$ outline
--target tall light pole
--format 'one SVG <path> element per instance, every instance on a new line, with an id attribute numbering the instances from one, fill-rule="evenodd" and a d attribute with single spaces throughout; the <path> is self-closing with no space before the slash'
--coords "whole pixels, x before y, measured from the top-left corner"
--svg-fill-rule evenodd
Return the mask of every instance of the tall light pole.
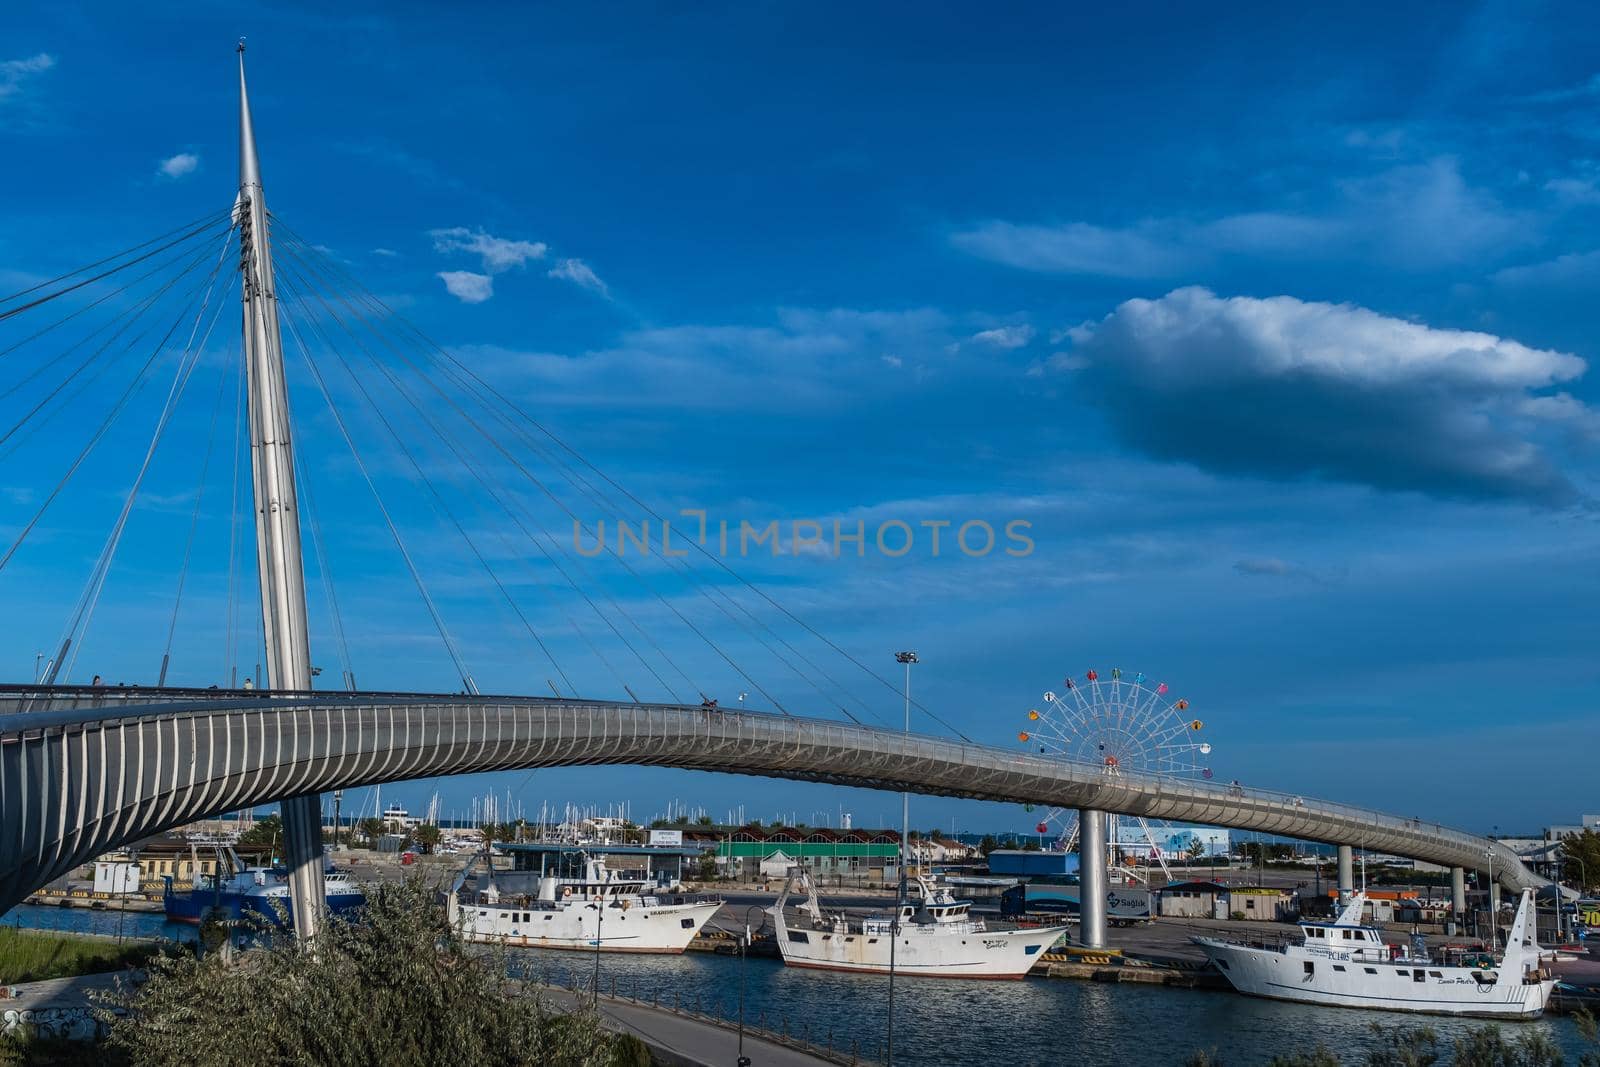
<path id="1" fill-rule="evenodd" d="M 906 869 L 910 858 L 909 847 L 909 792 L 902 789 L 902 818 L 900 860 L 898 867 L 898 888 L 891 925 L 891 935 L 887 1027 L 887 1065 L 893 1066 L 893 1024 L 896 950 L 900 929 L 901 914 L 907 895 Z M 919 661 L 915 651 L 903 651 L 896 654 L 896 661 L 904 666 L 904 733 L 909 736 L 911 666 Z"/>

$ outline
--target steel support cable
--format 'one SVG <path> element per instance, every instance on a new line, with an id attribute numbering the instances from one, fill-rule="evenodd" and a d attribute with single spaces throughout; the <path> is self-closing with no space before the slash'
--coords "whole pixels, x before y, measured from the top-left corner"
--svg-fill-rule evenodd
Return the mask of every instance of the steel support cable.
<path id="1" fill-rule="evenodd" d="M 436 350 L 443 351 L 434 343 L 429 340 L 424 336 L 413 326 L 393 313 L 387 306 L 367 291 L 346 272 L 327 262 L 327 257 L 317 253 L 315 249 L 307 245 L 303 238 L 299 238 L 290 228 L 280 223 L 280 228 L 284 230 L 290 237 L 294 241 L 302 248 L 304 248 L 310 257 L 315 257 L 318 261 L 327 265 L 330 273 L 336 271 L 344 276 L 348 280 L 350 281 L 355 289 L 363 293 L 365 299 L 368 302 L 376 305 L 380 311 L 391 319 L 396 320 L 402 323 L 414 334 L 421 339 L 425 346 L 423 350 L 426 356 L 428 347 Z M 428 382 L 429 385 L 445 399 L 447 403 L 451 404 L 469 423 L 473 424 L 475 429 L 499 449 L 504 454 L 506 454 L 503 446 L 490 435 L 485 432 L 470 416 L 460 409 L 460 405 L 458 404 L 434 383 L 427 378 L 426 374 L 422 373 L 410 360 L 405 357 L 405 355 L 395 348 L 392 342 L 385 339 L 386 343 L 393 350 L 397 352 L 405 362 L 412 367 L 413 371 L 417 372 L 419 376 L 423 378 L 423 380 Z M 493 415 L 509 428 L 514 435 L 522 439 L 526 443 L 538 454 L 550 460 L 550 457 L 538 445 L 538 444 L 529 437 L 524 430 L 506 417 L 503 413 L 497 410 L 491 405 L 485 403 L 485 408 Z M 556 497 L 550 491 L 537 477 L 532 475 L 521 464 L 508 454 L 507 453 L 507 458 L 511 460 L 524 474 L 526 476 L 548 496 L 560 507 L 568 513 L 573 518 L 575 522 L 581 522 L 576 515 L 572 513 L 570 509 L 566 507 L 564 503 Z M 756 634 L 752 634 L 758 642 L 764 646 L 778 658 L 782 662 L 792 670 L 804 680 L 805 680 L 815 688 L 827 699 L 832 702 L 833 698 L 819 687 L 815 681 L 805 676 L 804 673 L 795 668 L 792 663 L 790 663 L 779 653 L 764 641 Z M 575 488 L 579 488 L 582 492 L 582 488 L 574 480 L 572 474 L 568 473 L 560 462 L 552 459 L 551 461 L 553 466 L 557 468 L 569 482 L 573 484 Z M 762 688 L 757 683 L 735 665 L 735 669 L 753 685 L 759 690 Z M 846 716 L 859 723 L 860 720 L 855 717 L 846 707 L 840 706 L 840 709 Z M 829 677 L 829 681 L 849 696 L 847 689 L 834 680 Z M 755 617 L 735 601 L 732 600 L 732 598 L 728 598 L 730 602 L 735 604 L 737 606 L 753 619 L 755 619 Z M 683 619 L 682 613 L 677 613 L 674 608 L 675 614 L 678 614 L 680 619 L 682 619 L 691 629 L 695 629 L 692 623 L 689 623 L 687 619 Z M 798 655 L 801 655 L 787 641 L 783 641 L 780 637 L 779 640 L 787 647 L 788 647 Z M 685 573 L 690 576 L 691 580 L 696 579 L 692 571 L 687 569 L 686 565 L 679 564 L 685 567 Z M 702 594 L 716 606 L 717 602 L 705 593 L 704 589 L 700 589 Z M 448 365 L 442 365 L 441 367 L 449 377 L 450 375 L 450 371 Z M 472 389 L 468 386 L 461 386 L 469 395 L 472 395 Z M 729 618 L 733 618 L 726 610 L 717 605 L 724 615 L 728 615 Z M 481 379 L 478 379 L 476 375 L 471 375 L 472 378 L 483 384 Z M 706 639 L 715 649 L 716 646 L 701 634 L 702 639 Z M 438 361 L 430 356 L 428 358 L 437 365 Z M 458 362 L 454 360 L 454 357 L 449 357 L 451 361 L 456 363 L 457 366 L 460 366 Z M 453 376 L 451 376 L 452 380 L 457 382 L 458 385 L 462 384 Z M 383 337 L 382 333 L 374 328 L 374 332 L 378 333 L 380 337 Z M 862 702 L 856 697 L 851 697 L 851 699 L 855 699 L 858 704 Z M 653 587 L 650 587 L 648 583 L 642 583 L 644 584 L 654 592 Z M 544 431 L 547 436 L 554 436 L 549 434 L 549 431 L 545 430 Z M 744 625 L 739 623 L 737 619 L 734 619 L 737 625 Z M 763 695 L 768 695 L 770 700 L 770 694 L 766 694 L 763 689 Z M 746 626 L 745 628 L 747 633 L 750 632 Z M 345 303 L 349 303 L 348 298 L 347 297 Z M 593 464 L 587 464 L 592 468 L 593 468 Z M 724 569 L 727 570 L 726 566 L 722 565 Z M 728 659 L 725 654 L 723 659 Z M 719 654 L 721 654 L 721 650 L 718 648 Z M 743 584 L 749 585 L 748 581 Z M 660 598 L 659 592 L 657 594 L 658 598 Z M 735 573 L 734 577 L 739 578 Z M 819 673 L 826 673 L 819 670 Z M 483 402 L 481 397 L 479 402 Z M 569 452 L 573 450 L 567 448 Z M 668 604 L 669 608 L 673 607 L 669 604 Z M 597 468 L 595 468 L 598 474 L 599 473 Z M 767 632 L 771 633 L 770 628 Z M 758 625 L 761 625 L 757 619 Z M 656 517 L 661 518 L 658 514 Z M 531 419 L 528 421 L 536 421 Z M 562 447 L 566 447 L 564 443 Z M 740 581 L 744 581 L 741 577 Z M 526 417 L 525 413 L 523 413 L 525 418 Z M 630 572 L 633 569 L 629 568 Z M 651 514 L 655 514 L 652 511 Z M 802 654 L 801 658 L 804 658 Z"/>
<path id="2" fill-rule="evenodd" d="M 199 268 L 209 259 L 209 246 L 157 290 L 144 298 L 128 313 L 119 314 L 107 323 L 120 323 L 112 334 L 82 362 L 60 381 L 0 437 L 0 446 L 4 444 L 33 419 L 81 374 L 96 362 L 180 281 Z M 116 361 L 115 356 L 109 363 L 105 363 L 69 396 L 69 400 L 75 399 Z M 182 306 L 186 309 L 210 281 L 203 276 L 198 283 L 184 294 Z M 148 328 L 131 338 L 118 354 L 123 355 L 137 347 L 149 332 Z M 67 405 L 63 404 L 47 415 L 34 427 L 35 431 Z M 8 390 L 0 399 L 10 395 Z"/>
<path id="3" fill-rule="evenodd" d="M 0 298 L 0 306 L 32 293 L 67 280 L 85 272 L 115 261 L 167 238 L 177 234 L 231 215 L 230 209 L 214 211 L 203 217 L 184 224 L 141 243 L 54 278 L 36 284 Z"/>
<path id="4" fill-rule="evenodd" d="M 173 335 L 181 325 L 184 316 L 180 313 L 150 355 L 91 436 L 88 442 L 76 456 L 69 467 L 0 559 L 0 571 L 3 571 L 25 540 L 85 461 L 117 421 L 131 398 L 137 394 L 148 379 L 150 371 Z"/>
<path id="5" fill-rule="evenodd" d="M 246 378 L 245 355 L 241 346 L 238 363 L 234 434 L 232 440 L 232 457 L 233 473 L 229 504 L 230 534 L 228 563 L 227 616 L 225 623 L 225 651 L 224 676 L 229 678 L 228 689 L 236 688 L 236 641 L 238 625 L 237 610 L 237 561 L 241 507 L 239 490 L 240 482 L 240 456 L 246 408 Z"/>
<path id="6" fill-rule="evenodd" d="M 57 328 L 132 290 L 176 264 L 185 260 L 191 261 L 179 271 L 180 276 L 198 263 L 204 263 L 209 257 L 211 240 L 203 238 L 183 248 L 177 254 L 154 265 L 151 269 L 104 294 L 95 300 L 81 306 L 59 319 L 0 350 L 0 359 L 8 356 Z M 133 309 L 124 307 L 85 335 L 59 351 L 49 360 L 35 368 L 0 394 L 0 399 L 4 399 L 19 391 L 28 383 L 58 363 L 102 331 L 113 325 Z M 213 231 L 205 237 L 214 237 L 217 231 Z M 193 255 L 196 248 L 200 250 L 198 256 Z M 132 307 L 139 306 L 137 301 Z"/>
<path id="7" fill-rule="evenodd" d="M 176 376 L 140 467 L 98 564 L 98 577 L 91 579 L 92 591 L 86 590 L 86 602 L 80 603 L 79 614 L 69 629 L 52 668 L 51 681 L 60 673 L 62 661 L 68 653 L 68 644 L 76 633 L 78 640 L 66 665 L 66 677 L 70 678 L 90 625 L 134 505 L 163 436 L 177 409 L 222 310 L 221 301 L 196 344 L 196 338 L 209 306 L 213 288 L 208 287 L 204 300 L 196 313 L 189 337 L 180 355 Z M 231 245 L 231 232 L 212 275 L 214 281 Z M 230 275 L 224 294 L 232 289 L 234 276 Z"/>
<path id="8" fill-rule="evenodd" d="M 8 310 L 0 311 L 0 321 L 4 321 L 70 293 L 76 291 L 146 260 L 197 235 L 210 232 L 214 227 L 209 218 L 206 224 L 192 230 L 176 239 L 118 266 L 97 274 L 71 285 Z"/>
<path id="9" fill-rule="evenodd" d="M 398 321 L 405 324 L 408 329 L 517 417 L 532 425 L 556 445 L 594 473 L 629 501 L 662 523 L 667 521 L 660 513 L 640 499 L 575 450 L 541 422 L 424 334 L 406 319 L 382 305 Z M 806 632 L 895 694 L 904 696 L 902 690 L 894 682 L 878 673 L 792 612 L 785 606 L 730 566 L 697 540 L 690 540 L 691 547 Z M 968 743 L 973 743 L 969 736 L 913 698 L 911 705 Z"/>
<path id="10" fill-rule="evenodd" d="M 462 454 L 451 437 L 439 429 L 425 409 L 417 404 L 413 398 L 397 385 L 397 389 L 434 431 L 485 491 L 490 495 L 535 548 L 557 571 L 571 588 L 584 601 L 600 620 L 662 685 L 669 693 L 673 693 L 672 688 L 665 683 L 616 626 L 606 615 L 565 567 L 547 549 L 544 542 L 529 529 L 474 461 Z M 637 702 L 638 698 L 609 659 L 578 625 L 570 615 L 563 613 L 573 630 L 602 663 L 621 687 Z M 620 614 L 647 640 L 651 640 L 647 632 L 608 594 L 603 594 L 612 607 Z M 698 692 L 700 688 L 652 641 L 653 648 L 682 676 L 692 689 Z M 543 537 L 561 553 L 567 555 L 560 543 L 535 519 L 534 524 L 539 527 Z M 362 345 L 368 357 L 387 376 L 388 370 Z M 300 262 L 287 245 L 281 248 L 292 262 Z M 341 326 L 354 337 L 347 325 L 340 318 Z M 576 692 L 569 679 L 562 673 L 572 692 Z M 338 318 L 337 314 L 330 309 L 330 314 Z M 556 662 L 558 673 L 562 670 Z M 544 589 L 543 582 L 539 586 Z"/>
<path id="11" fill-rule="evenodd" d="M 332 352 L 369 407 L 387 431 L 433 499 L 436 511 L 454 527 L 485 572 L 545 655 L 560 673 L 560 668 L 500 578 L 449 506 L 397 431 L 348 362 L 333 344 L 307 306 L 304 298 L 290 280 L 291 272 L 284 272 L 279 279 L 280 290 L 287 292 L 300 308 L 311 329 L 320 334 L 324 345 Z"/>
<path id="12" fill-rule="evenodd" d="M 836 705 L 839 711 L 852 721 L 861 724 L 862 720 L 813 678 L 799 668 L 763 637 L 729 611 L 715 596 L 721 596 L 727 603 L 747 617 L 752 624 L 809 666 L 843 694 L 847 700 L 854 700 L 868 717 L 881 722 L 880 718 L 866 709 L 865 703 L 788 641 L 775 632 L 743 605 L 716 586 L 703 581 L 689 566 L 673 556 L 672 561 L 688 579 L 698 593 L 770 653 L 785 667 L 817 691 L 828 702 Z M 537 454 L 549 461 L 573 487 L 604 509 L 609 505 L 594 487 L 579 475 L 564 466 L 557 457 L 552 457 L 519 427 L 491 405 L 485 404 L 485 409 L 528 445 Z M 466 413 L 455 400 L 442 390 L 374 325 L 369 322 L 368 326 L 422 379 L 476 429 L 504 452 L 503 448 Z M 660 600 L 704 640 L 719 652 L 725 660 L 732 661 L 663 597 L 650 583 L 623 562 L 631 574 Z M 539 481 L 518 463 L 519 469 L 576 522 L 582 521 Z M 745 672 L 735 664 L 735 669 L 749 682 L 787 713 L 780 704 Z M 440 365 L 444 373 L 470 396 L 472 392 L 471 387 L 460 382 L 448 366 Z M 292 245 L 285 245 L 285 250 L 293 256 Z M 351 308 L 356 315 L 363 316 L 359 309 Z M 340 298 L 349 306 L 349 298 Z M 389 310 L 379 303 L 383 312 Z M 424 358 L 430 358 L 424 350 Z"/>
<path id="13" fill-rule="evenodd" d="M 669 694 L 676 703 L 682 701 L 674 690 L 616 627 L 610 622 L 576 582 L 570 576 L 550 555 L 546 549 L 521 521 L 510 506 L 481 471 L 478 464 L 460 448 L 451 436 L 444 430 L 423 405 L 419 404 L 398 379 L 375 355 L 337 311 L 329 305 L 319 292 L 317 298 L 327 312 L 363 352 L 376 369 L 387 379 L 395 390 L 434 433 L 462 466 L 495 501 L 552 565 L 556 566 L 572 587 L 589 605 L 631 653 Z M 699 688 L 653 640 L 645 630 L 607 593 L 606 598 L 612 605 L 655 650 L 685 681 L 691 688 L 698 692 Z M 544 649 L 544 644 L 514 601 L 501 585 L 501 589 L 507 600 L 541 648 Z M 487 562 L 479 555 L 480 560 L 493 581 L 500 585 L 499 579 Z M 558 551 L 562 551 L 559 542 L 554 538 L 539 524 L 546 539 L 556 546 Z M 294 255 L 288 245 L 282 249 L 291 261 L 303 265 L 300 260 Z M 560 666 L 545 649 L 547 656 L 571 687 L 570 680 L 566 678 Z M 369 330 L 373 329 L 372 324 L 359 314 L 359 310 L 353 310 L 355 315 Z M 618 675 L 617 680 L 631 695 L 632 691 Z M 346 371 L 361 387 L 352 370 L 346 365 Z M 337 355 L 337 349 L 324 337 L 325 342 Z M 304 279 L 296 273 L 294 277 L 304 283 Z M 469 538 L 467 538 L 470 547 L 477 553 Z M 374 403 L 369 396 L 369 405 Z M 461 534 L 466 538 L 464 529 Z M 430 484 L 430 490 L 436 492 Z"/>
<path id="14" fill-rule="evenodd" d="M 765 697 L 784 715 L 790 714 L 783 705 L 715 642 L 639 575 L 626 561 L 618 560 L 627 571 L 659 600 L 692 632 L 711 648 L 746 682 Z M 446 394 L 434 384 L 434 389 L 488 441 L 547 497 L 581 526 L 582 519 L 544 483 Z M 294 254 L 286 247 L 285 251 L 294 259 Z"/>
<path id="15" fill-rule="evenodd" d="M 169 663 L 199 520 L 216 439 L 217 425 L 226 386 L 230 377 L 225 368 L 220 375 L 210 417 L 206 446 L 201 465 L 195 502 L 186 538 L 177 586 L 157 684 L 158 688 L 165 686 Z"/>
<path id="16" fill-rule="evenodd" d="M 305 499 L 305 512 L 310 524 L 314 551 L 318 564 L 319 578 L 323 587 L 341 666 L 344 688 L 350 692 L 356 689 L 353 667 L 346 634 L 336 593 L 334 580 L 325 547 L 322 529 L 312 490 L 312 485 L 297 450 L 294 457 L 297 471 L 297 487 Z"/>
<path id="17" fill-rule="evenodd" d="M 453 639 L 450 634 L 391 516 L 380 495 L 356 444 L 334 402 L 331 394 L 305 343 L 293 318 L 288 318 L 287 322 L 304 361 L 363 477 L 433 621 L 465 687 L 469 693 L 476 694 L 477 689 Z"/>

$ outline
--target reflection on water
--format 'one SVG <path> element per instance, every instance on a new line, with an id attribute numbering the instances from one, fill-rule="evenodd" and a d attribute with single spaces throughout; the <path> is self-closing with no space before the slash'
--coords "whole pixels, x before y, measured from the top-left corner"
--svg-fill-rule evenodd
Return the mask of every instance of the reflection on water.
<path id="1" fill-rule="evenodd" d="M 1022 1065 L 1071 1063 L 1116 1065 L 1179 1064 L 1196 1049 L 1215 1049 L 1230 1067 L 1266 1063 L 1272 1056 L 1307 1048 L 1320 1041 L 1349 1058 L 1376 1043 L 1370 1026 L 1429 1025 L 1445 1045 L 1480 1022 L 1310 1007 L 1249 998 L 1229 993 L 1037 978 L 1018 982 L 903 979 L 896 979 L 896 1063 L 923 1065 Z M 888 977 L 786 968 L 777 960 L 750 958 L 746 978 L 746 1020 L 804 1036 L 819 1044 L 849 1050 L 854 1039 L 864 1059 L 877 1055 L 884 1038 Z M 739 958 L 692 952 L 679 957 L 603 955 L 600 959 L 601 992 L 616 992 L 731 1017 L 736 1013 L 740 965 Z M 529 971 L 561 984 L 591 985 L 595 958 L 580 953 L 523 950 L 516 955 Z M 1511 1026 L 1515 1031 L 1537 1027 L 1551 1034 L 1574 1062 L 1582 1042 L 1572 1021 L 1559 1018 Z"/>
<path id="2" fill-rule="evenodd" d="M 131 938 L 157 938 L 182 941 L 193 940 L 196 935 L 195 927 L 168 922 L 162 912 L 147 913 L 22 904 L 0 916 L 0 925 Z"/>
<path id="3" fill-rule="evenodd" d="M 1318 1040 L 1346 1056 L 1375 1044 L 1370 1026 L 1430 1025 L 1445 1044 L 1479 1022 L 1283 1004 L 1224 993 L 1063 980 L 975 981 L 900 978 L 896 982 L 896 1061 L 926 1067 L 980 1063 L 987 1067 L 1064 1063 L 1126 1066 L 1179 1064 L 1196 1049 L 1216 1049 L 1230 1067 L 1265 1063 L 1272 1056 L 1308 1047 Z M 849 1050 L 853 1039 L 864 1060 L 878 1055 L 885 1033 L 888 977 L 785 968 L 775 959 L 751 958 L 745 963 L 746 1020 L 773 1030 L 787 1029 L 819 1044 Z M 650 1000 L 735 1018 L 742 969 L 739 958 L 693 952 L 680 956 L 601 955 L 600 990 Z M 112 935 L 192 940 L 194 928 L 166 922 L 163 915 L 22 905 L 0 917 L 1 924 Z M 589 987 L 594 978 L 595 957 L 579 952 L 517 950 L 513 958 L 530 972 L 559 984 Z M 1582 1046 L 1574 1022 L 1557 1018 L 1526 1024 L 1507 1024 L 1513 1032 L 1537 1027 L 1551 1034 L 1574 1063 Z"/>

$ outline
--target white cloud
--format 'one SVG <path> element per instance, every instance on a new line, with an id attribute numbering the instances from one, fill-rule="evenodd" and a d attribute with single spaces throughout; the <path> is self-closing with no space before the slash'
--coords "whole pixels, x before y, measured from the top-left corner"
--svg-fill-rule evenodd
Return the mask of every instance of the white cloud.
<path id="1" fill-rule="evenodd" d="M 1490 275 L 1490 280 L 1498 285 L 1514 289 L 1561 290 L 1581 289 L 1589 292 L 1600 279 L 1600 250 L 1581 253 L 1570 253 L 1542 262 L 1505 268 Z"/>
<path id="2" fill-rule="evenodd" d="M 548 249 L 545 243 L 502 238 L 488 234 L 481 230 L 473 231 L 463 227 L 430 230 L 436 252 L 466 252 L 480 256 L 484 271 L 489 274 L 498 274 L 544 257 Z"/>
<path id="3" fill-rule="evenodd" d="M 1177 272 L 1191 262 L 1190 253 L 1172 243 L 1163 223 L 1143 223 L 1128 229 L 1114 229 L 1078 222 L 1058 226 L 1020 225 L 997 220 L 954 235 L 951 240 L 959 248 L 976 256 L 1027 270 L 1056 273 L 1094 274 L 1124 278 L 1139 278 L 1161 276 Z"/>
<path id="4" fill-rule="evenodd" d="M 162 161 L 158 166 L 158 173 L 168 179 L 175 180 L 180 179 L 194 172 L 199 164 L 199 158 L 197 154 L 184 152 L 174 155 Z"/>
<path id="5" fill-rule="evenodd" d="M 976 333 L 969 339 L 971 342 L 1005 350 L 1011 350 L 1026 346 L 1035 336 L 1034 327 L 1023 324 L 992 328 Z"/>
<path id="6" fill-rule="evenodd" d="M 1078 221 L 1057 225 L 1021 224 L 995 219 L 951 235 L 953 245 L 973 255 L 1030 271 L 1142 279 L 1180 276 L 1230 257 L 1295 259 L 1374 259 L 1409 269 L 1449 266 L 1532 240 L 1529 219 L 1505 207 L 1488 192 L 1468 185 L 1455 159 L 1442 156 L 1426 164 L 1397 166 L 1368 177 L 1335 183 L 1322 210 L 1265 210 L 1198 220 L 1178 217 L 1152 218 L 1119 228 Z"/>
<path id="7" fill-rule="evenodd" d="M 1595 414 L 1568 396 L 1538 393 L 1581 376 L 1587 365 L 1575 355 L 1529 347 L 1488 333 L 1435 328 L 1348 305 L 1307 302 L 1290 297 L 1222 298 L 1203 288 L 1185 288 L 1155 300 L 1129 300 L 1102 320 L 1075 331 L 1074 354 L 1087 360 L 1083 378 L 1121 438 L 1147 453 L 1223 473 L 1246 473 L 1284 480 L 1313 477 L 1455 497 L 1521 499 L 1544 505 L 1572 504 L 1581 494 L 1544 453 L 1541 432 L 1594 423 Z"/>
<path id="8" fill-rule="evenodd" d="M 1600 204 L 1600 183 L 1593 178 L 1581 178 L 1568 177 L 1552 179 L 1546 182 L 1544 188 L 1566 203 L 1577 205 L 1589 205 Z"/>
<path id="9" fill-rule="evenodd" d="M 491 276 L 467 271 L 443 271 L 437 273 L 449 293 L 463 303 L 474 304 L 483 303 L 493 296 L 493 280 Z"/>
<path id="10" fill-rule="evenodd" d="M 372 248 L 372 254 L 387 258 L 392 258 L 399 257 L 400 253 L 391 249 L 382 247 Z"/>
<path id="11" fill-rule="evenodd" d="M 19 94 L 24 84 L 34 76 L 52 69 L 56 62 L 54 57 L 46 53 L 40 53 L 29 58 L 0 61 L 0 103 Z"/>
<path id="12" fill-rule="evenodd" d="M 883 363 L 892 368 L 899 369 L 903 367 L 904 361 L 900 356 L 893 354 L 883 354 L 880 358 Z"/>
<path id="13" fill-rule="evenodd" d="M 482 345 L 458 351 L 477 365 L 498 367 L 520 387 L 536 391 L 543 403 L 723 410 L 780 410 L 823 409 L 836 413 L 843 407 L 864 403 L 871 389 L 902 390 L 908 377 L 921 385 L 933 380 L 955 382 L 956 370 L 939 354 L 951 338 L 947 316 L 933 310 L 886 311 L 783 309 L 773 325 L 682 325 L 628 331 L 614 346 L 580 353 L 520 352 Z M 993 359 L 972 360 L 974 374 L 996 374 Z M 882 374 L 882 367 L 893 367 L 899 359 L 904 374 Z"/>
<path id="14" fill-rule="evenodd" d="M 558 261 L 554 268 L 548 271 L 548 276 L 552 278 L 568 280 L 582 288 L 595 292 L 609 299 L 610 295 L 609 289 L 605 282 L 597 276 L 593 270 L 580 259 L 567 258 Z"/>

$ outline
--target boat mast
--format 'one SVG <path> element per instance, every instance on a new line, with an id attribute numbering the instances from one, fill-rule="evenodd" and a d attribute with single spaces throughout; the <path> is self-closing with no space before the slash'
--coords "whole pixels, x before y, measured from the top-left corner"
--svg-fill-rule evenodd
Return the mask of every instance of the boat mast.
<path id="1" fill-rule="evenodd" d="M 267 688 L 274 691 L 310 691 L 312 682 L 301 540 L 288 401 L 267 213 L 245 77 L 243 39 L 238 44 L 240 91 L 240 186 L 234 214 L 240 232 L 244 339 L 260 596 L 267 665 Z M 305 940 L 315 936 L 325 907 L 322 859 L 320 795 L 312 794 L 284 800 L 281 806 L 293 917 L 297 936 Z"/>

